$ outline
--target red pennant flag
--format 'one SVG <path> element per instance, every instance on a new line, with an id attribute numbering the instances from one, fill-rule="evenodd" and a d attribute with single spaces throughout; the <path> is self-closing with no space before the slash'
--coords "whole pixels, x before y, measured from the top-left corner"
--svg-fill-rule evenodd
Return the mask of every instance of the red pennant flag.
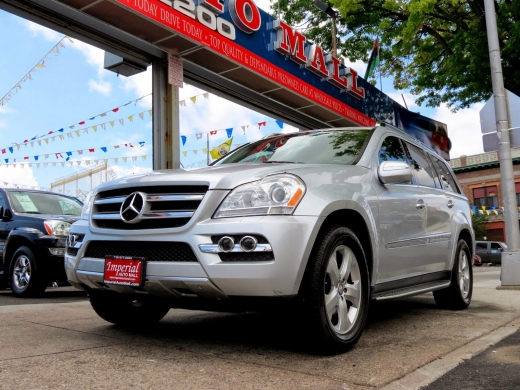
<path id="1" fill-rule="evenodd" d="M 1 150 L 2 154 L 5 154 L 7 152 L 5 151 L 7 150 L 3 149 Z"/>
<path id="2" fill-rule="evenodd" d="M 51 131 L 47 134 L 53 134 L 53 131 Z"/>
<path id="3" fill-rule="evenodd" d="M 84 125 L 85 123 L 85 121 L 81 121 L 80 123 L 79 121 L 79 125 Z"/>
<path id="4" fill-rule="evenodd" d="M 258 124 L 259 128 L 262 126 L 266 126 L 266 122 L 259 122 Z"/>
<path id="5" fill-rule="evenodd" d="M 55 153 L 56 159 L 60 158 L 64 158 L 63 157 L 61 153 Z"/>
<path id="6" fill-rule="evenodd" d="M 119 110 L 119 109 L 120 108 L 116 108 L 111 111 L 116 112 Z"/>
<path id="7" fill-rule="evenodd" d="M 87 149 L 90 151 L 88 152 L 94 152 L 94 148 Z"/>
<path id="8" fill-rule="evenodd" d="M 129 146 L 133 148 L 134 147 L 130 142 Z"/>
<path id="9" fill-rule="evenodd" d="M 210 135 L 214 135 L 218 133 L 217 132 L 216 130 L 214 131 L 210 131 Z"/>
<path id="10" fill-rule="evenodd" d="M 24 140 L 23 143 L 27 143 L 28 141 L 29 140 Z"/>
<path id="11" fill-rule="evenodd" d="M 29 160 L 29 157 L 27 156 L 23 158 L 25 159 L 23 160 Z"/>

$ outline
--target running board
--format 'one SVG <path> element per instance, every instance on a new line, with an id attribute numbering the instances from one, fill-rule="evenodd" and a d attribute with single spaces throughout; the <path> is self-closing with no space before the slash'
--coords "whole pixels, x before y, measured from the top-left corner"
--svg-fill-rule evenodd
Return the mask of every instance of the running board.
<path id="1" fill-rule="evenodd" d="M 373 295 L 373 300 L 381 300 L 397 298 L 420 294 L 444 288 L 449 287 L 450 281 L 442 280 L 444 281 L 439 281 L 427 283 L 409 287 L 394 290 L 378 293 Z"/>

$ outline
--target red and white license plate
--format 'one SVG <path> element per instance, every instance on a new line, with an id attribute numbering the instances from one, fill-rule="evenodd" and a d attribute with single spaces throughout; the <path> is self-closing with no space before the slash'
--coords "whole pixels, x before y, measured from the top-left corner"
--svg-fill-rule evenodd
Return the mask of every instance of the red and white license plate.
<path id="1" fill-rule="evenodd" d="M 104 275 L 104 283 L 109 284 L 126 285 L 136 287 L 141 287 L 144 283 L 145 269 L 144 271 L 145 263 L 144 258 L 119 256 L 106 256 L 105 260 Z"/>

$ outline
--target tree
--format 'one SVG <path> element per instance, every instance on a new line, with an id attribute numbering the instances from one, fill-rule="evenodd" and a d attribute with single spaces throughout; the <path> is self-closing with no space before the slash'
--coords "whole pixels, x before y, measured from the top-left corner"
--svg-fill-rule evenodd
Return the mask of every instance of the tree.
<path id="1" fill-rule="evenodd" d="M 487 226 L 489 219 L 486 215 L 473 215 L 472 218 L 472 223 L 475 235 L 476 240 L 483 240 L 487 233 Z"/>
<path id="2" fill-rule="evenodd" d="M 408 89 L 417 97 L 417 103 L 433 107 L 445 103 L 454 111 L 488 99 L 492 96 L 491 77 L 483 0 L 464 1 L 460 0 L 331 0 L 333 6 L 340 10 L 341 16 L 338 21 L 338 53 L 352 61 L 361 60 L 366 62 L 375 37 L 381 37 L 381 70 L 383 75 L 394 77 L 394 87 L 399 90 Z M 520 22 L 520 0 L 495 0 L 505 87 L 520 96 Z M 314 6 L 314 0 L 273 0 L 272 9 L 285 21 L 305 34 L 310 39 L 330 51 L 332 41 L 330 26 L 331 20 Z"/>

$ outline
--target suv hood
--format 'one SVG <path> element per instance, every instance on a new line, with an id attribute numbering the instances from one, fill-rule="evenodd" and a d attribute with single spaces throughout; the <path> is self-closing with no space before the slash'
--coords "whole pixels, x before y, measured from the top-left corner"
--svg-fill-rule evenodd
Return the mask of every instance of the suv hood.
<path id="1" fill-rule="evenodd" d="M 145 174 L 129 176 L 106 183 L 99 186 L 95 191 L 104 191 L 117 188 L 147 185 L 152 185 L 156 186 L 169 185 L 173 182 L 177 185 L 208 185 L 210 190 L 230 190 L 242 184 L 258 180 L 270 175 L 282 173 L 292 173 L 298 176 L 302 176 L 308 173 L 323 170 L 323 164 L 270 163 L 241 163 L 239 164 L 228 164 L 216 166 L 212 166 L 194 170 L 181 170 L 183 169 L 155 171 Z M 355 166 L 341 165 L 337 165 L 343 169 Z"/>
<path id="2" fill-rule="evenodd" d="M 17 215 L 29 218 L 45 220 L 59 220 L 70 223 L 71 224 L 75 222 L 80 219 L 80 216 L 59 215 L 45 214 L 20 213 L 17 213 Z"/>

